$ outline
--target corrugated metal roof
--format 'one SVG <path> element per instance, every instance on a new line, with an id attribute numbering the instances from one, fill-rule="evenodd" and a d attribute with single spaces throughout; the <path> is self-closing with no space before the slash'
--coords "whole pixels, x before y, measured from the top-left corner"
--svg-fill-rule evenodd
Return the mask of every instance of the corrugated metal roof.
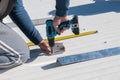
<path id="1" fill-rule="evenodd" d="M 74 38 L 60 41 L 58 42 L 63 42 L 66 48 L 66 51 L 62 54 L 50 56 L 40 55 L 42 54 L 37 46 L 30 47 L 31 51 L 31 59 L 26 63 L 22 65 L 6 71 L 0 71 L 1 72 L 0 76 L 0 80 L 79 80 L 77 79 L 84 80 L 119 80 L 120 78 L 120 55 L 109 57 L 82 62 L 63 66 L 59 66 L 55 63 L 57 58 L 58 57 L 75 54 L 79 54 L 83 53 L 88 52 L 105 49 L 115 47 L 119 47 L 120 45 L 120 36 L 119 38 L 120 32 L 120 2 L 115 2 L 109 1 L 111 2 L 103 2 L 105 1 L 93 3 L 95 2 L 88 0 L 71 0 L 71 4 L 70 11 L 74 11 L 77 10 L 76 13 L 79 17 L 80 32 L 84 32 L 92 30 L 98 30 L 98 33 L 81 37 Z M 40 32 L 44 38 L 46 38 L 45 27 L 45 25 L 38 25 L 40 26 L 36 26 L 36 27 Z M 60 36 L 71 34 L 72 34 L 71 30 L 69 30 L 65 32 Z M 69 16 L 71 17 L 71 15 L 75 12 L 70 12 Z M 19 34 L 22 36 L 25 36 L 20 32 Z M 40 0 L 44 2 L 48 0 L 42 0 Z M 18 30 L 17 28 L 13 28 L 14 30 Z M 27 43 L 28 40 L 24 37 Z"/>

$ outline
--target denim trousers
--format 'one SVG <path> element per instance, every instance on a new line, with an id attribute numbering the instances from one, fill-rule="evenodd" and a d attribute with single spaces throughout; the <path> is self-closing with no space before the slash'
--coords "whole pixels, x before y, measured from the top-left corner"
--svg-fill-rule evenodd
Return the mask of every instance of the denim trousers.
<path id="1" fill-rule="evenodd" d="M 17 0 L 16 4 L 15 5 L 9 15 L 10 17 L 13 21 L 22 31 L 28 38 L 36 44 L 38 44 L 40 40 L 42 40 L 41 36 L 40 35 L 36 29 L 31 21 L 29 16 L 23 6 L 23 4 L 22 0 Z M 8 26 L 2 22 L 0 22 L 0 41 L 4 42 L 6 44 L 16 51 L 21 55 L 21 58 L 22 62 L 26 62 L 30 57 L 30 53 L 29 48 L 26 43 L 22 38 L 21 36 L 20 38 L 20 34 L 19 36 L 15 31 L 11 29 L 12 28 Z M 0 56 L 0 63 L 7 63 L 10 61 L 7 58 L 9 57 Z"/>
<path id="2" fill-rule="evenodd" d="M 26 43 L 20 35 L 15 32 L 12 28 L 1 22 L 0 23 L 0 41 L 4 42 L 6 44 L 12 48 L 12 49 L 16 51 L 21 55 L 21 59 L 23 63 L 27 61 L 29 59 L 30 53 L 29 48 Z M 6 56 L 2 55 L 0 55 L 0 63 L 8 63 L 9 61 L 9 59 L 6 59 L 10 57 L 4 57 Z M 1 54 L 3 53 L 1 51 L 0 53 Z M 0 48 L 0 52 L 1 50 Z M 0 47 L 1 48 L 1 45 Z"/>

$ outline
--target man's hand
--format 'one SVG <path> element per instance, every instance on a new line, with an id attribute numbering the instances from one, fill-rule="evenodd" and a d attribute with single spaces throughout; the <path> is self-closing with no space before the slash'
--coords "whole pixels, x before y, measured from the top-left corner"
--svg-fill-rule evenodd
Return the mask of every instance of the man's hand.
<path id="1" fill-rule="evenodd" d="M 37 45 L 42 49 L 40 50 L 45 51 L 45 54 L 46 52 L 49 56 L 51 54 L 51 50 L 49 44 L 43 40 Z"/>
<path id="2" fill-rule="evenodd" d="M 55 16 L 53 21 L 53 25 L 55 29 L 58 33 L 59 34 L 63 33 L 67 28 L 62 28 L 64 29 L 60 31 L 58 28 L 59 25 L 63 22 L 65 22 L 69 20 L 67 16 L 63 17 Z"/>

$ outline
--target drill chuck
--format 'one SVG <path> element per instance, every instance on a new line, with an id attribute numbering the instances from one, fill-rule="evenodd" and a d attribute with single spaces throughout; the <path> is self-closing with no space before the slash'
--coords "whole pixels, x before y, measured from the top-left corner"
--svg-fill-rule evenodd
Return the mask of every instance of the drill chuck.
<path id="1" fill-rule="evenodd" d="M 52 38 L 53 37 L 48 37 L 48 42 L 50 47 L 54 47 L 55 43 L 54 41 L 54 37 Z"/>

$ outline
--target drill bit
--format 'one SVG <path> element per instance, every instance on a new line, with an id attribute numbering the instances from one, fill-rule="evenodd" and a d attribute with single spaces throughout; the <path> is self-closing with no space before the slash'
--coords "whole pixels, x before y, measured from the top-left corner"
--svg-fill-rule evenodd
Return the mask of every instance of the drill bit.
<path id="1" fill-rule="evenodd" d="M 51 54 L 55 53 L 54 52 L 53 47 L 50 47 L 51 51 Z"/>

